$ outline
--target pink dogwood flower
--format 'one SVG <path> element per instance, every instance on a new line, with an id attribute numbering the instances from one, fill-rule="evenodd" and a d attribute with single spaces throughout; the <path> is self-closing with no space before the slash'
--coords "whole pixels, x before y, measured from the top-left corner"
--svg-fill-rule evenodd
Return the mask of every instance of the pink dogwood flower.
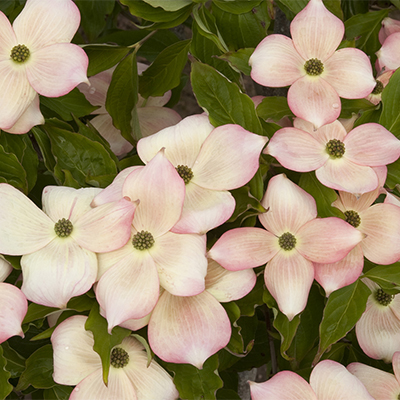
<path id="1" fill-rule="evenodd" d="M 400 57 L 399 53 L 400 43 L 400 32 L 398 31 L 393 33 L 387 37 L 381 47 L 376 54 L 378 58 L 377 61 L 378 69 L 381 70 L 383 69 L 388 70 L 396 70 L 400 65 Z"/>
<path id="2" fill-rule="evenodd" d="M 320 362 L 316 365 L 311 373 L 310 380 L 310 384 L 297 374 L 291 371 L 281 371 L 265 382 L 261 383 L 250 382 L 251 400 L 264 400 L 268 399 L 275 400 L 347 400 L 351 399 L 358 400 L 374 400 L 360 380 L 347 371 L 345 367 L 337 362 L 330 360 L 325 360 Z"/>
<path id="3" fill-rule="evenodd" d="M 77 315 L 69 318 L 60 324 L 53 333 L 51 339 L 54 351 L 54 369 L 53 378 L 55 382 L 65 385 L 76 385 L 69 398 L 71 400 L 127 399 L 132 400 L 140 400 L 157 399 L 174 400 L 179 397 L 171 376 L 158 364 L 153 359 L 147 367 L 147 356 L 143 346 L 134 337 L 127 337 L 123 339 L 122 343 L 114 347 L 111 352 L 111 362 L 108 380 L 108 386 L 104 385 L 102 374 L 102 363 L 100 357 L 93 349 L 94 341 L 92 332 L 85 330 L 86 316 Z"/>
<path id="4" fill-rule="evenodd" d="M 68 93 L 81 82 L 87 82 L 86 74 L 88 63 L 88 58 L 83 50 L 79 46 L 70 43 L 80 24 L 80 12 L 72 0 L 59 0 L 50 2 L 46 0 L 27 0 L 25 7 L 14 21 L 12 27 L 6 16 L 0 12 L 0 107 L 1 111 L 0 122 L 0 128 L 11 133 L 26 133 L 33 125 L 43 123 L 44 120 L 39 108 L 38 94 L 49 97 L 58 97 Z"/>
<path id="5" fill-rule="evenodd" d="M 316 176 L 323 185 L 335 189 L 360 194 L 374 190 L 378 185 L 378 176 L 372 167 L 384 166 L 397 160 L 400 155 L 400 141 L 384 127 L 376 123 L 369 123 L 358 126 L 348 133 L 338 120 L 314 130 L 311 123 L 300 119 L 295 119 L 293 128 L 283 128 L 276 132 L 269 142 L 264 152 L 273 156 L 286 168 L 301 172 L 307 172 L 315 170 Z"/>
<path id="6" fill-rule="evenodd" d="M 161 148 L 165 147 L 165 154 L 174 166 L 185 183 L 186 195 L 182 214 L 178 223 L 173 227 L 172 231 L 178 233 L 203 233 L 224 223 L 233 213 L 235 206 L 235 200 L 228 190 L 239 188 L 248 182 L 255 174 L 259 166 L 259 155 L 268 138 L 251 133 L 238 125 L 229 124 L 214 128 L 210 123 L 207 116 L 203 114 L 187 117 L 176 125 L 166 128 L 155 134 L 140 140 L 137 146 L 138 153 L 143 162 L 148 163 Z"/>
<path id="7" fill-rule="evenodd" d="M 327 10 L 321 0 L 310 0 L 308 4 L 293 20 L 290 26 L 291 35 L 292 39 L 282 35 L 273 34 L 268 36 L 259 44 L 250 58 L 249 63 L 252 67 L 251 76 L 253 80 L 262 85 L 272 87 L 281 87 L 291 85 L 288 94 L 288 103 L 290 108 L 295 115 L 305 120 L 312 122 L 316 128 L 332 122 L 338 118 L 341 111 L 341 104 L 339 96 L 347 99 L 364 98 L 375 88 L 375 81 L 373 77 L 370 62 L 366 54 L 356 48 L 345 48 L 335 51 L 343 38 L 344 30 L 343 22 Z"/>
<path id="8" fill-rule="evenodd" d="M 363 235 L 346 222 L 338 218 L 317 218 L 317 210 L 314 198 L 281 174 L 270 179 L 266 193 L 260 204 L 268 211 L 258 217 L 265 230 L 258 228 L 239 228 L 230 230 L 223 234 L 210 250 L 208 255 L 226 269 L 234 271 L 249 268 L 253 268 L 267 263 L 264 274 L 264 279 L 268 289 L 277 302 L 280 310 L 291 320 L 305 308 L 310 288 L 314 278 L 314 263 L 329 263 L 338 261 L 346 256 L 353 247 L 362 240 Z"/>
<path id="9" fill-rule="evenodd" d="M 387 37 L 394 33 L 399 32 L 400 32 L 400 21 L 389 17 L 387 17 L 382 20 L 382 26 L 379 32 L 379 41 L 382 45 L 383 44 Z"/>
<path id="10" fill-rule="evenodd" d="M 69 300 L 88 291 L 96 280 L 98 264 L 96 253 L 111 251 L 121 247 L 127 242 L 130 236 L 130 227 L 136 205 L 125 199 L 92 209 L 90 204 L 94 197 L 101 189 L 89 188 L 75 189 L 67 187 L 48 186 L 43 191 L 42 201 L 44 213 L 29 198 L 10 185 L 3 183 L 0 186 L 0 253 L 12 255 L 23 255 L 21 262 L 23 277 L 22 290 L 29 300 L 46 306 L 64 308 Z"/>
<path id="11" fill-rule="evenodd" d="M 376 79 L 376 85 L 372 92 L 366 97 L 366 99 L 375 105 L 379 104 L 381 101 L 383 89 L 387 86 L 391 77 L 395 71 L 391 70 L 387 70 L 389 71 L 384 71 L 379 74 Z"/>

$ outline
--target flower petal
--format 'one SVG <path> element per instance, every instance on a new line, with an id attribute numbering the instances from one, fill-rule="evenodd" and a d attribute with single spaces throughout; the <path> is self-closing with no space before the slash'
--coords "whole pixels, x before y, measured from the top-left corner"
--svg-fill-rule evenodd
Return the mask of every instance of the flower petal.
<path id="1" fill-rule="evenodd" d="M 179 114 L 175 111 L 171 109 L 166 107 L 154 106 L 150 107 L 147 102 L 146 107 L 138 108 L 137 113 L 139 120 L 140 128 L 142 137 L 146 137 L 156 133 L 165 128 L 175 125 L 181 121 L 182 119 Z"/>
<path id="2" fill-rule="evenodd" d="M 13 270 L 13 268 L 11 264 L 1 255 L 0 256 L 0 282 L 4 282 L 4 281 L 10 274 Z"/>
<path id="3" fill-rule="evenodd" d="M 164 361 L 175 363 L 189 363 L 200 369 L 208 358 L 227 345 L 231 335 L 231 325 L 225 310 L 213 296 L 206 291 L 196 296 L 184 297 L 176 297 L 165 291 L 160 298 L 151 318 L 148 329 L 149 342 L 154 353 Z"/>
<path id="4" fill-rule="evenodd" d="M 21 289 L 29 300 L 39 304 L 51 307 L 65 308 L 69 300 L 73 297 L 86 293 L 91 287 L 95 281 L 97 274 L 97 259 L 95 253 L 83 249 L 71 238 L 59 238 L 57 237 L 41 250 L 35 252 L 24 256 L 21 260 L 21 264 L 23 275 L 23 284 Z"/>
<path id="5" fill-rule="evenodd" d="M 37 251 L 47 245 L 56 235 L 54 228 L 54 224 L 48 216 L 44 213 L 26 196 L 9 184 L 0 183 L 0 253 L 14 255 L 28 254 Z"/>
<path id="6" fill-rule="evenodd" d="M 288 252 L 281 250 L 266 266 L 264 274 L 265 283 L 267 288 L 278 304 L 280 310 L 287 316 L 290 321 L 299 313 L 303 311 L 306 305 L 310 288 L 314 279 L 314 269 L 312 263 L 304 258 L 300 253 L 295 250 Z"/>
<path id="7" fill-rule="evenodd" d="M 70 43 L 57 43 L 40 49 L 31 55 L 29 61 L 26 65 L 26 74 L 29 82 L 35 91 L 44 96 L 49 97 L 57 97 L 62 96 L 68 93 L 80 83 L 88 81 L 86 74 L 88 66 L 88 58 L 84 50 L 78 46 Z"/>
<path id="8" fill-rule="evenodd" d="M 11 50 L 14 46 L 18 44 L 18 41 L 16 37 L 13 29 L 8 18 L 7 18 L 2 11 L 0 14 L 0 61 L 9 60 L 10 56 Z"/>
<path id="9" fill-rule="evenodd" d="M 254 81 L 264 86 L 275 87 L 282 87 L 290 85 L 306 74 L 303 66 L 305 61 L 296 50 L 291 39 L 283 35 L 269 35 L 261 41 L 249 59 L 249 63 L 251 66 L 251 76 Z"/>
<path id="10" fill-rule="evenodd" d="M 400 45 L 400 32 L 397 32 L 390 35 L 384 42 L 380 49 L 377 53 L 379 65 L 381 69 L 385 67 L 387 69 L 392 70 L 396 70 L 400 65 L 400 55 L 399 51 Z"/>

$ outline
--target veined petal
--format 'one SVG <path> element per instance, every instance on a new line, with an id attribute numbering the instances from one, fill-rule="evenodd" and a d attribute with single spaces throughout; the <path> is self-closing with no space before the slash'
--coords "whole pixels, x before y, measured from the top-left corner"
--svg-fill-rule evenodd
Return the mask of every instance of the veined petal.
<path id="1" fill-rule="evenodd" d="M 313 370 L 310 377 L 310 384 L 317 396 L 321 400 L 327 400 L 331 399 L 340 400 L 356 399 L 371 400 L 375 400 L 369 394 L 364 385 L 341 364 L 331 360 L 323 360 L 316 365 Z"/>
<path id="2" fill-rule="evenodd" d="M 183 180 L 173 166 L 164 155 L 164 151 L 162 149 L 144 168 L 136 170 L 129 174 L 124 183 L 122 192 L 123 196 L 127 196 L 132 200 L 140 199 L 140 204 L 136 210 L 133 224 L 138 231 L 144 230 L 149 232 L 156 238 L 168 231 L 174 226 L 179 219 L 181 214 L 185 195 L 185 185 Z"/>
<path id="3" fill-rule="evenodd" d="M 296 116 L 308 121 L 312 122 L 315 128 L 331 123 L 339 117 L 341 110 L 341 104 L 339 96 L 333 87 L 321 77 L 315 77 L 305 76 L 294 83 L 290 88 L 288 92 L 288 104 L 291 110 Z"/>
<path id="4" fill-rule="evenodd" d="M 336 262 L 344 258 L 357 244 L 363 240 L 364 236 L 361 232 L 340 218 L 332 217 L 327 218 L 317 218 L 307 223 L 300 228 L 296 235 L 297 242 L 296 249 L 306 258 L 314 262 L 327 264 Z"/>
<path id="5" fill-rule="evenodd" d="M 9 276 L 13 269 L 12 265 L 1 255 L 0 256 L 0 282 L 4 282 L 5 279 Z"/>
<path id="6" fill-rule="evenodd" d="M 296 233 L 300 227 L 317 216 L 317 210 L 315 201 L 313 197 L 288 179 L 283 173 L 270 179 L 267 190 L 263 198 L 261 204 L 268 212 L 259 215 L 260 222 L 265 228 L 274 234 L 279 237 L 286 232 Z"/>
<path id="7" fill-rule="evenodd" d="M 316 170 L 316 178 L 324 185 L 333 189 L 354 193 L 362 194 L 376 189 L 378 185 L 378 178 L 374 170 L 370 167 L 357 164 L 348 159 L 346 156 L 334 159 L 329 158 L 325 164 L 320 168 Z"/>
<path id="8" fill-rule="evenodd" d="M 175 111 L 171 109 L 166 107 L 154 106 L 150 107 L 147 102 L 146 107 L 142 107 L 137 109 L 137 113 L 139 120 L 140 128 L 142 137 L 146 137 L 156 133 L 165 128 L 178 124 L 182 119 L 180 115 Z"/>
<path id="9" fill-rule="evenodd" d="M 355 362 L 348 365 L 347 368 L 350 372 L 360 380 L 366 388 L 371 396 L 376 400 L 397 400 L 400 392 L 400 386 L 394 375 L 376 368 L 361 363 Z"/>
<path id="10" fill-rule="evenodd" d="M 399 229 L 400 223 L 400 207 L 393 205 L 380 203 L 372 206 L 367 210 L 360 214 L 361 222 L 358 229 L 362 231 L 366 236 L 362 243 L 363 252 L 366 258 L 374 263 L 386 265 L 394 263 L 400 259 L 400 233 Z"/>
<path id="11" fill-rule="evenodd" d="M 312 263 L 304 258 L 300 253 L 295 250 L 288 252 L 281 250 L 274 257 L 266 266 L 264 273 L 264 277 L 267 288 L 278 304 L 280 310 L 287 316 L 290 321 L 298 314 L 303 311 L 306 305 L 310 288 L 314 279 L 314 269 Z"/>
<path id="12" fill-rule="evenodd" d="M 263 400 L 267 399 L 282 400 L 318 400 L 310 385 L 301 377 L 297 374 L 291 371 L 283 371 L 279 372 L 266 382 L 259 383 L 249 382 L 251 395 L 252 400 Z"/>
<path id="13" fill-rule="evenodd" d="M 204 142 L 192 170 L 194 175 L 192 181 L 202 187 L 215 190 L 231 190 L 242 186 L 250 180 L 254 175 L 259 167 L 259 157 L 262 149 L 268 140 L 268 138 L 250 132 L 238 125 L 228 124 L 214 129 Z"/>
<path id="14" fill-rule="evenodd" d="M 112 77 L 115 67 L 106 70 L 101 72 L 89 78 L 90 87 L 86 84 L 79 84 L 77 87 L 85 96 L 90 103 L 95 106 L 100 106 L 100 108 L 94 111 L 92 114 L 108 114 L 105 108 L 105 104 L 108 90 Z"/>
<path id="15" fill-rule="evenodd" d="M 201 293 L 205 288 L 205 283 L 204 279 L 207 273 L 206 242 L 206 235 L 184 234 L 175 234 L 168 231 L 166 234 L 155 239 L 154 248 L 150 248 L 150 253 L 156 265 L 158 272 L 161 286 L 172 294 L 179 296 L 191 296 Z"/>
<path id="16" fill-rule="evenodd" d="M 18 44 L 18 42 L 9 20 L 1 11 L 0 16 L 0 61 L 7 60 L 10 58 L 11 51 L 14 46 Z"/>
<path id="17" fill-rule="evenodd" d="M 231 325 L 225 310 L 213 296 L 206 291 L 195 296 L 185 297 L 174 296 L 165 291 L 160 298 L 151 318 L 148 329 L 149 342 L 154 353 L 164 361 L 175 363 L 189 363 L 201 369 L 207 359 L 228 344 L 231 334 Z"/>
<path id="18" fill-rule="evenodd" d="M 262 85 L 272 87 L 284 87 L 292 84 L 298 79 L 305 75 L 304 65 L 305 61 L 296 50 L 291 39 L 283 35 L 269 35 L 261 41 L 249 59 L 249 63 L 251 67 L 251 76 L 253 80 Z"/>
<path id="19" fill-rule="evenodd" d="M 335 263 L 324 264 L 314 263 L 315 273 L 315 279 L 324 289 L 327 297 L 334 291 L 338 290 L 338 289 L 349 285 L 356 281 L 362 272 L 364 264 L 364 258 L 361 245 L 358 244 L 341 260 Z"/>
<path id="20" fill-rule="evenodd" d="M 92 209 L 88 212 L 79 218 L 75 225 L 71 236 L 75 239 L 80 246 L 91 251 L 98 253 L 113 251 L 125 245 L 131 237 L 131 230 L 132 222 L 137 203 L 127 200 L 123 198 L 117 202 L 108 203 Z"/>
<path id="21" fill-rule="evenodd" d="M 326 148 L 326 144 L 332 139 L 337 139 L 343 141 L 347 134 L 347 132 L 344 127 L 339 120 L 336 120 L 331 123 L 323 126 L 316 130 L 311 130 L 310 134 L 318 141 Z"/>
<path id="22" fill-rule="evenodd" d="M 310 0 L 308 4 L 293 20 L 290 26 L 291 35 L 295 47 L 305 60 L 316 58 L 324 62 L 333 54 L 339 45 L 344 35 L 344 25 L 342 21 L 326 9 L 322 0 Z"/>
<path id="23" fill-rule="evenodd" d="M 397 32 L 390 35 L 384 42 L 380 50 L 376 53 L 378 57 L 379 64 L 381 68 L 385 67 L 390 70 L 396 70 L 400 65 L 400 51 L 399 53 L 400 45 L 400 32 Z"/>
<path id="24" fill-rule="evenodd" d="M 253 288 L 256 282 L 256 276 L 253 270 L 249 269 L 241 271 L 229 271 L 219 265 L 216 261 L 209 259 L 208 266 L 207 275 L 205 280 L 206 290 L 216 298 L 220 302 L 228 302 L 240 299 L 249 293 Z"/>
<path id="25" fill-rule="evenodd" d="M 229 230 L 221 236 L 208 253 L 208 257 L 216 261 L 224 268 L 231 271 L 235 271 L 253 268 L 260 266 L 271 260 L 277 253 L 280 249 L 277 237 L 271 233 L 261 228 L 244 227 Z"/>
<path id="26" fill-rule="evenodd" d="M 149 323 L 152 312 L 142 318 L 136 319 L 130 319 L 126 321 L 121 323 L 119 326 L 135 331 L 140 329 L 144 327 Z"/>
<path id="27" fill-rule="evenodd" d="M 229 219 L 234 211 L 236 204 L 235 200 L 229 191 L 215 190 L 206 189 L 195 184 L 190 181 L 186 186 L 186 195 L 181 217 L 177 223 L 170 231 L 177 233 L 194 233 L 203 234 L 216 227 L 221 225 Z"/>
<path id="28" fill-rule="evenodd" d="M 137 150 L 139 155 L 143 162 L 147 163 L 165 146 L 165 155 L 175 168 L 179 165 L 185 165 L 192 168 L 196 159 L 205 140 L 214 128 L 205 114 L 188 116 L 175 125 L 164 129 L 151 136 L 140 139 L 137 145 Z"/>
<path id="29" fill-rule="evenodd" d="M 1 282 L 0 287 L 0 343 L 2 343 L 11 337 L 16 335 L 24 337 L 24 334 L 21 327 L 22 322 L 27 312 L 28 304 L 25 295 L 16 287 L 10 284 Z"/>
<path id="30" fill-rule="evenodd" d="M 53 43 L 70 42 L 79 27 L 80 21 L 80 13 L 78 7 L 71 0 L 57 0 L 57 6 L 49 7 L 48 0 L 28 0 L 23 10 L 14 21 L 13 28 L 20 43 L 24 44 L 32 51 L 33 51 Z"/>
<path id="31" fill-rule="evenodd" d="M 399 383 L 400 371 L 400 352 L 398 351 L 396 351 L 393 355 L 392 360 L 392 364 L 395 376 Z"/>
<path id="32" fill-rule="evenodd" d="M 51 337 L 51 340 L 54 352 L 54 369 L 53 378 L 57 383 L 67 385 L 76 385 L 87 376 L 97 370 L 101 370 L 102 366 L 100 357 L 93 349 L 94 341 L 92 332 L 85 330 L 86 316 L 76 315 L 69 318 L 56 327 Z"/>
<path id="33" fill-rule="evenodd" d="M 31 86 L 40 94 L 47 97 L 57 97 L 62 96 L 68 93 L 80 83 L 88 81 L 86 74 L 88 65 L 88 58 L 84 50 L 78 46 L 70 43 L 56 43 L 38 50 L 31 54 L 30 58 L 26 64 L 26 75 Z"/>
<path id="34" fill-rule="evenodd" d="M 138 319 L 144 317 L 152 311 L 158 299 L 159 291 L 159 283 L 157 271 L 153 261 L 147 251 L 140 252 L 139 250 L 135 250 L 128 256 L 124 258 L 103 274 L 96 287 L 96 297 L 101 307 L 104 311 L 104 315 L 108 322 L 108 328 L 110 332 L 113 327 L 129 319 Z"/>
<path id="35" fill-rule="evenodd" d="M 73 297 L 86 293 L 91 287 L 95 281 L 97 274 L 97 259 L 95 253 L 86 250 L 82 248 L 71 238 L 59 238 L 57 237 L 41 250 L 35 252 L 24 256 L 21 260 L 21 264 L 23 275 L 23 284 L 21 289 L 29 300 L 39 304 L 51 307 L 65 308 L 69 300 Z"/>
<path id="36" fill-rule="evenodd" d="M 389 164 L 397 160 L 400 155 L 400 141 L 396 137 L 380 124 L 374 123 L 367 123 L 357 127 L 350 132 L 343 141 L 346 147 L 345 154 L 348 159 L 360 165 L 375 166 L 380 166 Z"/>
<path id="37" fill-rule="evenodd" d="M 334 87 L 339 96 L 348 99 L 354 99 L 363 98 L 372 92 L 376 84 L 372 71 L 371 63 L 367 55 L 359 49 L 353 48 L 344 48 L 335 52 L 324 64 L 324 69 L 323 78 Z"/>
<path id="38" fill-rule="evenodd" d="M 171 90 L 168 91 L 163 94 L 165 95 L 159 96 L 149 96 L 144 106 L 141 105 L 140 108 L 153 107 L 162 107 L 168 103 L 171 98 L 172 94 Z M 141 75 L 144 70 L 148 68 L 148 65 L 142 63 L 138 63 L 138 74 Z M 142 65 L 146 68 L 141 72 L 140 71 L 140 65 Z"/>
<path id="39" fill-rule="evenodd" d="M 315 140 L 313 136 L 308 133 L 298 129 L 288 127 L 290 128 L 283 128 L 276 132 L 269 142 L 264 152 L 264 153 L 269 154 L 276 158 L 280 163 L 284 167 L 295 171 L 304 172 L 312 171 L 320 167 L 325 163 L 329 156 L 325 150 L 325 146 Z"/>
<path id="40" fill-rule="evenodd" d="M 37 251 L 47 245 L 56 235 L 54 228 L 54 224 L 48 216 L 44 213 L 26 196 L 9 184 L 0 183 L 0 253 L 14 255 L 28 254 Z"/>

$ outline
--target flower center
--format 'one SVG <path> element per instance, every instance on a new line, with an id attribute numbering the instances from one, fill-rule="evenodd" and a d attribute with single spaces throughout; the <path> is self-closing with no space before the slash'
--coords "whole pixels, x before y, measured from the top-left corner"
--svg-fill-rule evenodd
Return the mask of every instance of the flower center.
<path id="1" fill-rule="evenodd" d="M 289 232 L 284 232 L 279 238 L 279 242 L 278 240 L 279 245 L 283 250 L 287 251 L 291 250 L 295 247 L 296 243 L 296 239 L 294 235 Z"/>
<path id="2" fill-rule="evenodd" d="M 184 165 L 178 165 L 176 168 L 176 170 L 185 183 L 185 185 L 188 184 L 193 177 L 193 173 L 191 169 L 188 166 Z"/>
<path id="3" fill-rule="evenodd" d="M 376 84 L 375 87 L 371 93 L 371 94 L 376 95 L 380 94 L 380 92 L 381 94 L 384 88 L 383 83 L 380 81 L 376 80 Z"/>
<path id="4" fill-rule="evenodd" d="M 22 63 L 26 61 L 29 57 L 30 56 L 30 52 L 28 48 L 24 45 L 18 44 L 12 48 L 10 56 L 13 61 L 18 63 Z"/>
<path id="5" fill-rule="evenodd" d="M 376 300 L 380 305 L 387 306 L 391 303 L 394 297 L 393 295 L 390 295 L 386 293 L 381 289 L 378 289 L 375 293 L 375 298 Z"/>
<path id="6" fill-rule="evenodd" d="M 111 365 L 115 368 L 122 368 L 128 365 L 129 361 L 129 355 L 124 349 L 117 347 L 112 350 L 111 357 Z"/>
<path id="7" fill-rule="evenodd" d="M 346 222 L 347 222 L 351 225 L 356 228 L 360 225 L 361 221 L 361 219 L 359 215 L 356 211 L 350 210 L 346 211 L 345 210 L 344 214 L 346 218 Z"/>
<path id="8" fill-rule="evenodd" d="M 332 139 L 327 143 L 326 148 L 327 153 L 332 157 L 330 158 L 340 158 L 344 155 L 345 151 L 345 144 L 339 140 L 335 139 Z"/>
<path id="9" fill-rule="evenodd" d="M 304 63 L 304 68 L 307 74 L 312 76 L 316 76 L 321 75 L 324 70 L 324 66 L 322 62 L 316 58 L 312 58 L 312 59 L 307 60 L 305 64 Z"/>
<path id="10" fill-rule="evenodd" d="M 135 234 L 132 240 L 133 247 L 138 250 L 145 250 L 149 249 L 153 246 L 155 242 L 153 237 L 152 234 L 147 231 L 142 231 Z"/>
<path id="11" fill-rule="evenodd" d="M 56 223 L 54 229 L 57 235 L 57 236 L 62 237 L 62 238 L 67 237 L 72 233 L 73 227 L 72 223 L 67 219 L 63 218 Z"/>

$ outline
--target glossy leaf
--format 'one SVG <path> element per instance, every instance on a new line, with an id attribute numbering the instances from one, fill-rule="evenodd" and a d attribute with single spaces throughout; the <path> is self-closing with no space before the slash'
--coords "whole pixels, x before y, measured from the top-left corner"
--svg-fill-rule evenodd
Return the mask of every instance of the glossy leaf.
<path id="1" fill-rule="evenodd" d="M 273 325 L 279 333 L 281 338 L 281 342 L 280 351 L 282 356 L 287 360 L 292 359 L 286 353 L 290 346 L 296 334 L 300 321 L 301 315 L 297 314 L 290 322 L 286 315 L 279 311 L 273 323 Z"/>
<path id="2" fill-rule="evenodd" d="M 270 118 L 274 120 L 274 121 L 278 121 L 282 118 L 286 116 L 294 116 L 288 105 L 287 99 L 286 97 L 268 96 L 263 99 L 261 103 L 257 107 L 257 113 L 259 117 L 265 120 Z"/>
<path id="3" fill-rule="evenodd" d="M 254 50 L 254 48 L 247 48 L 243 49 L 240 49 L 236 51 L 232 51 L 225 53 L 218 57 L 220 59 L 225 60 L 234 68 L 238 70 L 248 76 L 249 76 L 251 72 L 251 68 L 248 62 L 250 57 Z"/>
<path id="4" fill-rule="evenodd" d="M 370 111 L 368 110 L 373 110 L 377 107 L 368 101 L 369 100 L 363 99 L 341 99 L 341 102 L 342 106 L 341 111 L 340 118 L 350 118 L 354 115 L 352 114 L 357 114 L 361 112 Z"/>
<path id="5" fill-rule="evenodd" d="M 392 76 L 388 84 L 384 89 L 382 93 L 382 104 L 383 110 L 379 122 L 382 125 L 397 137 L 400 138 L 400 115 L 399 111 L 400 97 L 400 70 L 397 70 Z"/>
<path id="6" fill-rule="evenodd" d="M 389 294 L 396 294 L 400 292 L 400 263 L 399 262 L 389 265 L 380 265 L 365 272 L 364 276 L 372 280 L 378 284 L 383 290 Z"/>
<path id="7" fill-rule="evenodd" d="M 26 365 L 25 366 L 26 361 L 24 357 L 23 357 L 12 348 L 9 345 L 7 341 L 1 344 L 1 346 L 3 349 L 3 356 L 6 360 L 7 364 L 6 365 L 6 370 L 12 375 L 9 377 L 14 378 L 19 377 L 25 369 Z M 1 383 L 0 386 L 1 388 Z"/>
<path id="8" fill-rule="evenodd" d="M 25 171 L 23 167 L 18 159 L 15 154 L 7 152 L 1 144 L 0 146 L 0 183 L 7 183 L 13 186 L 22 191 L 26 194 L 28 193 L 27 176 Z"/>
<path id="9" fill-rule="evenodd" d="M 0 347 L 0 398 L 2 399 L 6 398 L 7 395 L 10 394 L 13 389 L 13 387 L 8 381 L 11 376 L 11 373 L 5 368 L 6 366 L 7 360 L 4 356 L 3 353 L 3 349 L 1 345 Z"/>

